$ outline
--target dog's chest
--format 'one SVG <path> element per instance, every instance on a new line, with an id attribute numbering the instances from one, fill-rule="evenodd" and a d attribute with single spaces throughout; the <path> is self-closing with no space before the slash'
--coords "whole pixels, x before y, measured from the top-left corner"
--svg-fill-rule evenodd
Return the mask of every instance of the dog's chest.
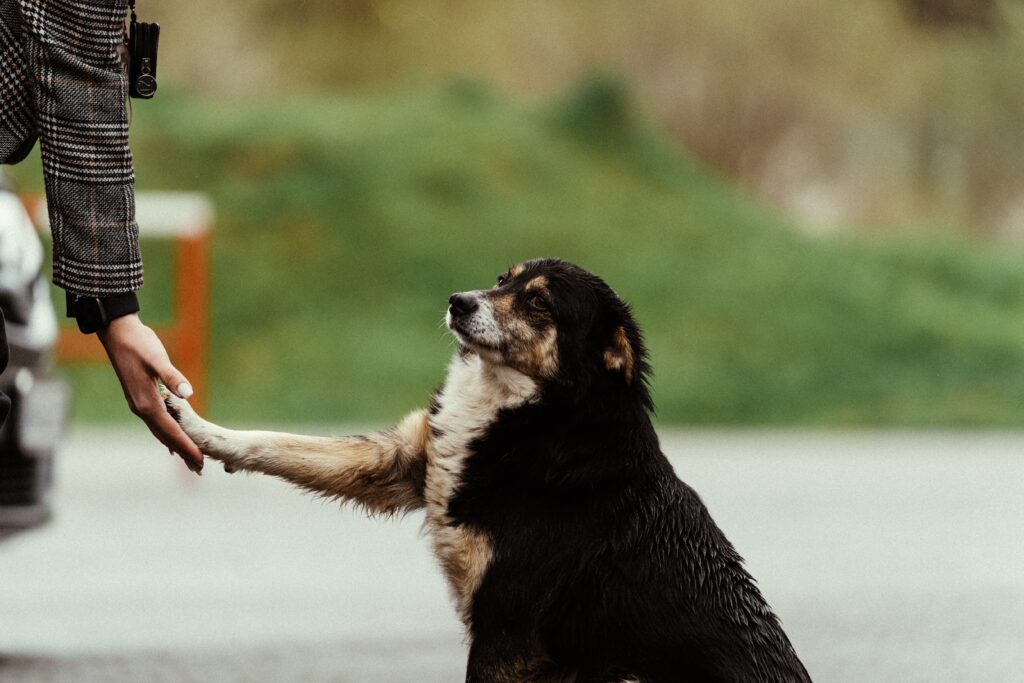
<path id="1" fill-rule="evenodd" d="M 428 447 L 425 494 L 427 527 L 431 535 L 435 554 L 443 567 L 462 619 L 467 619 L 471 599 L 494 555 L 491 540 L 482 531 L 458 524 L 449 516 L 449 504 L 458 488 L 466 461 L 472 454 L 473 443 L 493 424 L 501 410 L 517 407 L 533 399 L 536 392 L 536 385 L 531 379 L 515 371 L 486 364 L 477 356 L 470 355 L 463 358 L 456 357 L 450 366 L 446 384 L 437 398 L 438 408 L 429 418 L 433 437 Z"/>

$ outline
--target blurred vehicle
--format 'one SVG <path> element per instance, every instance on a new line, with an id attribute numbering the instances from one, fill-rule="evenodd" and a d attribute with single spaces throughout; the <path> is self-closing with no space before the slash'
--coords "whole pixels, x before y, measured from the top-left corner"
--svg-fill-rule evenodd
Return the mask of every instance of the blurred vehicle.
<path id="1" fill-rule="evenodd" d="M 70 392 L 66 383 L 53 373 L 53 353 L 58 334 L 57 320 L 46 279 L 43 274 L 44 260 L 43 246 L 23 204 L 0 177 L 0 307 L 6 320 L 6 332 L 10 355 L 8 367 L 0 377 L 0 390 L 11 399 L 12 409 L 0 433 L 0 539 L 44 523 L 51 515 L 50 497 L 54 456 L 67 424 Z"/>

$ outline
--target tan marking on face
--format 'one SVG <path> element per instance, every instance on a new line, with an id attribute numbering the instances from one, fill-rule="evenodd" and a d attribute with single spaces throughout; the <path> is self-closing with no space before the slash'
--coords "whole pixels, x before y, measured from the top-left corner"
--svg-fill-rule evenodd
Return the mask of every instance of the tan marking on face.
<path id="1" fill-rule="evenodd" d="M 509 274 L 509 279 L 513 279 L 521 275 L 525 270 L 525 266 L 522 264 L 517 264 L 510 269 Z"/>
<path id="2" fill-rule="evenodd" d="M 491 297 L 491 305 L 495 315 L 500 324 L 506 324 L 511 318 L 513 314 L 513 310 L 515 295 L 510 293 L 497 296 Z"/>
<path id="3" fill-rule="evenodd" d="M 515 308 L 516 295 L 506 294 L 491 298 L 491 304 L 496 320 L 502 329 L 506 347 L 506 361 L 509 366 L 532 377 L 540 377 L 549 378 L 554 376 L 558 367 L 556 330 L 550 326 L 543 330 L 539 330 Z M 530 280 L 523 289 L 527 292 L 546 292 L 548 284 L 546 277 L 540 275 Z"/>
<path id="4" fill-rule="evenodd" d="M 612 345 L 605 350 L 604 355 L 605 364 L 608 369 L 614 371 L 622 371 L 627 382 L 631 382 L 633 378 L 634 362 L 633 351 L 623 327 L 619 325 L 613 336 Z"/>
<path id="5" fill-rule="evenodd" d="M 548 279 L 542 275 L 534 278 L 529 281 L 524 288 L 525 291 L 530 292 L 536 291 L 546 293 L 548 292 Z"/>
<path id="6" fill-rule="evenodd" d="M 557 330 L 553 327 L 549 327 L 521 353 L 517 355 L 516 359 L 524 371 L 533 376 L 551 378 L 556 374 L 558 367 L 557 342 Z"/>

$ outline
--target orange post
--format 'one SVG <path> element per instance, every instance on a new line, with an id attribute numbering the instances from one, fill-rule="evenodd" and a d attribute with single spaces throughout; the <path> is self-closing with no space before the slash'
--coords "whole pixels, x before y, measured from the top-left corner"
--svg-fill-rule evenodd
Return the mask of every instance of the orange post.
<path id="1" fill-rule="evenodd" d="M 168 238 L 175 242 L 173 319 L 169 325 L 154 328 L 166 347 L 172 362 L 191 382 L 195 393 L 190 401 L 200 413 L 205 412 L 208 395 L 207 388 L 208 335 L 209 323 L 209 232 L 212 213 L 205 199 L 198 196 L 173 193 L 138 193 L 137 208 L 142 236 L 146 238 Z M 95 335 L 83 335 L 75 327 L 61 326 L 56 351 L 58 362 L 83 363 L 106 361 L 105 351 Z M 37 197 L 23 197 L 23 201 L 38 225 L 44 226 L 46 217 L 45 202 Z"/>
<path id="2" fill-rule="evenodd" d="M 179 240 L 177 247 L 176 299 L 177 303 L 176 356 L 177 367 L 192 382 L 195 393 L 191 401 L 199 412 L 205 412 L 207 393 L 208 287 L 208 233 L 202 233 Z"/>

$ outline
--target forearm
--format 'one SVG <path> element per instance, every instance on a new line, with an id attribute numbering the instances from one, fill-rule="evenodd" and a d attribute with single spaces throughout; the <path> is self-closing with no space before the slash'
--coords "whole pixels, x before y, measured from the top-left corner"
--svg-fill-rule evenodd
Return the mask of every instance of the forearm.
<path id="1" fill-rule="evenodd" d="M 101 297 L 133 291 L 142 285 L 142 267 L 134 205 L 134 174 L 128 140 L 127 81 L 116 52 L 127 7 L 124 1 L 83 3 L 79 0 L 58 3 L 21 0 L 29 66 L 35 76 L 33 90 L 53 241 L 53 277 L 55 284 L 75 294 Z"/>

